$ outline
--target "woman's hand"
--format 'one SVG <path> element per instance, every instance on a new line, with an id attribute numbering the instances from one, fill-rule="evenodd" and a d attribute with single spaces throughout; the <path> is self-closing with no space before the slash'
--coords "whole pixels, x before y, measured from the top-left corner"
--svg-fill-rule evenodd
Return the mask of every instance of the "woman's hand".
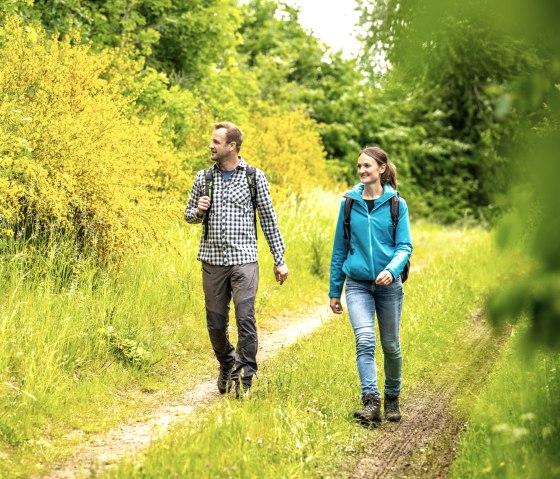
<path id="1" fill-rule="evenodd" d="M 376 285 L 385 286 L 389 285 L 393 282 L 393 278 L 392 274 L 388 271 L 387 270 L 383 270 L 377 277 L 375 283 Z"/>
<path id="2" fill-rule="evenodd" d="M 341 303 L 340 298 L 330 298 L 330 307 L 334 314 L 342 314 L 343 310 L 342 304 Z"/>

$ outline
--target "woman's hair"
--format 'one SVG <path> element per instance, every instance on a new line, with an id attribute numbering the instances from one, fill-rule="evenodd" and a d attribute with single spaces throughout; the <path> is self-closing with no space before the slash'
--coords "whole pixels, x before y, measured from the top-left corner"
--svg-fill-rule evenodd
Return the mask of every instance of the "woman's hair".
<path id="1" fill-rule="evenodd" d="M 395 165 L 389 161 L 388 155 L 385 151 L 378 147 L 367 147 L 362 150 L 358 156 L 365 154 L 373 159 L 380 165 L 384 164 L 386 167 L 385 171 L 381 174 L 381 185 L 390 184 L 396 191 L 397 187 L 397 173 Z"/>

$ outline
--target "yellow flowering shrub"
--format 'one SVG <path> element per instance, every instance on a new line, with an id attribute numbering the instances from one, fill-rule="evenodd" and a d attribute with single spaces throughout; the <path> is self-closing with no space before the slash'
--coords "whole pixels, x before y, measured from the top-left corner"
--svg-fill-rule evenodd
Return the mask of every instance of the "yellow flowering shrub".
<path id="1" fill-rule="evenodd" d="M 335 182 L 327 175 L 326 156 L 316 122 L 308 117 L 302 109 L 289 112 L 275 113 L 266 116 L 262 114 L 256 114 L 252 116 L 252 123 L 244 128 L 244 141 L 241 153 L 248 162 L 263 170 L 267 175 L 274 198 L 281 201 L 292 195 L 298 195 L 317 188 L 331 186 Z"/>
<path id="2" fill-rule="evenodd" d="M 302 109 L 288 112 L 274 106 L 260 104 L 257 113 L 247 106 L 248 98 L 235 96 L 241 85 L 209 78 L 208 92 L 187 91 L 170 85 L 163 74 L 144 68 L 142 61 L 132 60 L 117 49 L 95 53 L 75 35 L 68 38 L 47 37 L 41 29 L 22 25 L 20 20 L 12 18 L 3 26 L 0 49 L 0 228 L 0 236 L 50 235 L 53 231 L 74 237 L 82 247 L 92 248 L 102 258 L 119 254 L 157 232 L 170 215 L 179 216 L 196 171 L 211 165 L 208 147 L 213 121 L 236 121 L 246 134 L 242 152 L 248 162 L 266 171 L 276 202 L 332 182 L 326 171 L 325 154 L 316 124 Z M 229 100 L 227 104 L 207 100 L 216 91 Z M 223 118 L 226 111 L 235 112 L 235 118 Z"/>
<path id="3" fill-rule="evenodd" d="M 0 194 L 0 235 L 46 234 L 54 230 L 74 235 L 84 245 L 91 246 L 102 257 L 121 252 L 138 242 L 157 227 L 155 221 L 162 215 L 154 214 L 154 208 L 161 209 L 161 197 L 171 182 L 182 177 L 182 172 L 171 149 L 163 144 L 160 129 L 160 118 L 144 122 L 134 115 L 130 97 L 123 93 L 125 82 L 115 74 L 115 52 L 92 53 L 87 45 L 79 44 L 79 38 L 48 38 L 41 30 L 23 26 L 18 19 L 12 18 L 4 26 L 3 42 L 0 51 Z"/>

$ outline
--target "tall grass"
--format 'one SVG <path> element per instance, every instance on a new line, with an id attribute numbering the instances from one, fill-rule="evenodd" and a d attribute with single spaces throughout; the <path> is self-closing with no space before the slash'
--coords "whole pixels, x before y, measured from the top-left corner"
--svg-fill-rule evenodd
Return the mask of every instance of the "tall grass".
<path id="1" fill-rule="evenodd" d="M 0 264 L 0 454 L 0 477 L 25 475 L 63 457 L 83 435 L 105 430 L 126 418 L 133 417 L 214 373 L 216 365 L 207 336 L 201 280 L 200 265 L 196 260 L 201 227 L 179 223 L 170 226 L 167 235 L 174 248 L 152 245 L 139 254 L 125 258 L 118 268 L 111 265 L 101 268 L 86 257 L 77 254 L 71 242 L 60 236 L 58 241 L 41 245 L 12 241 L 3 243 Z M 274 330 L 283 326 L 278 316 L 290 309 L 310 307 L 324 291 L 324 282 L 317 274 L 317 264 L 327 265 L 328 257 L 318 258 L 311 240 L 318 230 L 331 231 L 336 213 L 323 192 L 307 199 L 286 201 L 277 211 L 287 248 L 286 258 L 291 271 L 289 281 L 280 287 L 274 280 L 272 259 L 262 233 L 259 239 L 261 280 L 257 308 L 257 318 L 261 330 Z"/>
<path id="2" fill-rule="evenodd" d="M 359 383 L 356 370 L 353 335 L 347 317 L 335 317 L 310 337 L 289 348 L 266 364 L 263 379 L 254 386 L 251 399 L 241 403 L 227 400 L 202 412 L 175 429 L 172 436 L 152 444 L 144 461 L 137 458 L 125 461 L 109 477 L 241 477 L 246 478 L 340 476 L 348 457 L 383 432 L 365 430 L 354 423 L 351 416 L 359 404 Z M 402 331 L 402 344 L 405 357 L 405 395 L 430 381 L 444 381 L 457 372 L 453 368 L 446 372 L 446 366 L 451 363 L 454 368 L 469 358 L 470 350 L 457 345 L 470 344 L 467 339 L 473 312 L 479 308 L 484 293 L 499 275 L 499 268 L 487 268 L 482 265 L 496 265 L 488 233 L 480 230 L 457 231 L 425 226 L 414 230 L 415 243 L 414 264 L 425 268 L 414 271 L 407 285 Z"/>
<path id="3" fill-rule="evenodd" d="M 560 477 L 560 375 L 560 356 L 556 353 L 541 351 L 528 351 L 523 336 L 527 327 L 526 323 L 517 331 L 515 336 L 505 349 L 485 389 L 481 392 L 472 414 L 468 430 L 462 439 L 458 458 L 452 470 L 451 478 L 528 478 L 535 479 Z"/>

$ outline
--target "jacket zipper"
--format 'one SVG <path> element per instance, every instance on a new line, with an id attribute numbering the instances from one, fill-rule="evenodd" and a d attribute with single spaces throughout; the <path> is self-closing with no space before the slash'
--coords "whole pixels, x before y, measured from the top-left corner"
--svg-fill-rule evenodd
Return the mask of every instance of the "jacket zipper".
<path id="1" fill-rule="evenodd" d="M 372 240 L 371 221 L 371 214 L 373 212 L 373 208 L 371 213 L 368 211 L 368 231 L 369 247 L 371 266 L 373 278 L 373 281 L 375 281 L 375 271 L 374 267 L 373 250 Z M 367 204 L 366 206 L 366 211 L 367 209 Z"/>

